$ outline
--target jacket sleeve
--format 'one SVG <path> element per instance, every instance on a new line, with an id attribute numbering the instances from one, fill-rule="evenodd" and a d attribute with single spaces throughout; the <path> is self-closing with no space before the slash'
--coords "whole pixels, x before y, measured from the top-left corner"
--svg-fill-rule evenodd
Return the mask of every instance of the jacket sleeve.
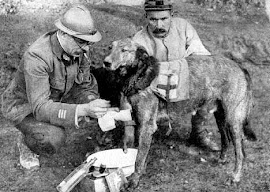
<path id="1" fill-rule="evenodd" d="M 32 108 L 34 116 L 38 121 L 47 122 L 57 126 L 70 127 L 75 127 L 75 118 L 76 104 L 68 104 L 57 102 L 53 102 L 50 98 L 51 93 L 50 89 L 49 76 L 50 69 L 48 63 L 39 55 L 32 52 L 26 52 L 24 55 L 24 69 L 26 88 L 27 97 L 30 104 Z"/>
<path id="2" fill-rule="evenodd" d="M 75 84 L 72 91 L 73 95 L 72 95 L 74 99 L 77 104 L 86 103 L 87 103 L 95 99 L 99 98 L 98 87 L 97 81 L 96 80 L 94 76 L 90 71 L 90 64 L 86 58 L 84 56 L 81 63 L 79 66 L 78 74 L 75 80 Z"/>
<path id="3" fill-rule="evenodd" d="M 192 54 L 199 55 L 211 55 L 211 53 L 205 48 L 196 31 L 191 24 L 186 21 L 186 46 L 186 53 L 185 57 L 186 57 Z"/>

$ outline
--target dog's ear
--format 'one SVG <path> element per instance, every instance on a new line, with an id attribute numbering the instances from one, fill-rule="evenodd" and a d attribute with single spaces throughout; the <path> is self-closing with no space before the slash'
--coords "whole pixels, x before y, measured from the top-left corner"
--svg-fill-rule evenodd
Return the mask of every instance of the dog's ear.
<path id="1" fill-rule="evenodd" d="M 154 57 L 153 56 L 149 56 L 149 55 L 144 47 L 140 46 L 139 45 L 136 51 L 136 58 L 139 62 L 140 63 L 146 64 L 146 62 L 148 66 L 154 66 L 158 67 L 159 64 L 158 63 L 157 59 Z"/>
<path id="2" fill-rule="evenodd" d="M 143 61 L 149 57 L 149 56 L 145 48 L 141 46 L 138 46 L 136 52 L 136 57 L 138 60 L 142 60 Z"/>

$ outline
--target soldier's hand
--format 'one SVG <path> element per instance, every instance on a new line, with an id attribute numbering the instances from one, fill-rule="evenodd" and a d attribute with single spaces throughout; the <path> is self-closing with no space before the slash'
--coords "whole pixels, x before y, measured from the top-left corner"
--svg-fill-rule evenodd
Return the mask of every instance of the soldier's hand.
<path id="1" fill-rule="evenodd" d="M 90 103 L 82 104 L 78 105 L 77 112 L 79 117 L 80 116 L 89 116 L 93 118 L 99 118 L 106 114 L 108 110 L 111 106 L 109 101 L 102 99 L 98 99 L 94 100 L 89 102 Z"/>

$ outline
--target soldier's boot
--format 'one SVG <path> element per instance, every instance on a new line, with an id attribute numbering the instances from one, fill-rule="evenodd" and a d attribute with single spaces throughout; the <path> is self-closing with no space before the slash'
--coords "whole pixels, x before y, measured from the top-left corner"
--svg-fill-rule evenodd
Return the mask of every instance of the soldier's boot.
<path id="1" fill-rule="evenodd" d="M 21 166 L 27 169 L 38 168 L 40 165 L 39 158 L 38 158 L 39 156 L 30 150 L 26 144 L 25 145 L 24 137 L 22 133 L 21 132 L 17 139 L 17 146 L 19 153 L 19 161 Z"/>

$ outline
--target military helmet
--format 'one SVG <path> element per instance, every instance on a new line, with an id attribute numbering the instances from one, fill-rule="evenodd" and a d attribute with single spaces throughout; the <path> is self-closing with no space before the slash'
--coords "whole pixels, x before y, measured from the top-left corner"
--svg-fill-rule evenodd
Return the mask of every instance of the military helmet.
<path id="1" fill-rule="evenodd" d="M 68 34 L 84 40 L 87 41 L 93 42 L 97 42 L 101 40 L 101 38 L 102 38 L 100 33 L 95 27 L 94 21 L 89 10 L 83 5 L 76 5 L 72 7 L 61 17 L 61 18 L 55 21 L 55 24 L 57 28 Z"/>
<path id="2" fill-rule="evenodd" d="M 172 10 L 173 6 L 173 0 L 145 0 L 144 9 L 146 11 L 157 11 Z"/>

